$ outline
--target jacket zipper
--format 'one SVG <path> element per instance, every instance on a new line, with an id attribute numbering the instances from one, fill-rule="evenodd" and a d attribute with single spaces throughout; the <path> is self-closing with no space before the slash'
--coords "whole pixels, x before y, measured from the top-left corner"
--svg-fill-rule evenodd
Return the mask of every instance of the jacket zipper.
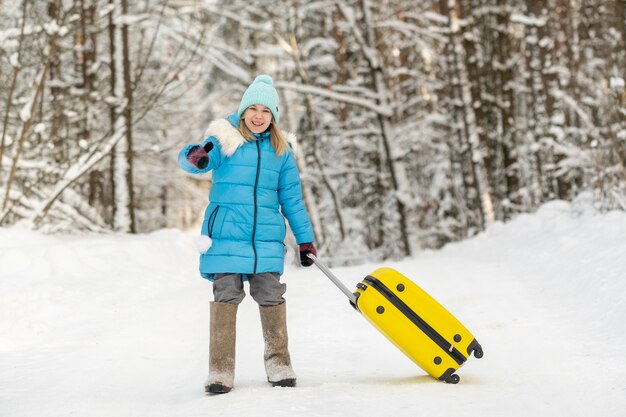
<path id="1" fill-rule="evenodd" d="M 207 233 L 208 237 L 212 236 L 213 227 L 217 217 L 217 213 L 220 207 L 219 204 L 211 213 L 207 222 Z"/>
<path id="2" fill-rule="evenodd" d="M 259 141 L 257 138 L 256 143 L 258 155 L 256 175 L 254 189 L 254 219 L 252 235 L 252 246 L 254 254 L 254 263 L 253 274 L 256 274 L 257 266 L 257 252 L 255 244 L 255 238 L 257 222 L 257 210 L 258 212 L 257 203 L 257 190 L 260 172 L 261 154 Z"/>
<path id="3" fill-rule="evenodd" d="M 457 364 L 462 365 L 466 360 L 465 356 L 459 351 L 441 335 L 407 305 L 379 280 L 371 276 L 368 276 L 363 280 L 368 283 L 380 293 L 408 318 L 414 324 L 453 359 Z"/>

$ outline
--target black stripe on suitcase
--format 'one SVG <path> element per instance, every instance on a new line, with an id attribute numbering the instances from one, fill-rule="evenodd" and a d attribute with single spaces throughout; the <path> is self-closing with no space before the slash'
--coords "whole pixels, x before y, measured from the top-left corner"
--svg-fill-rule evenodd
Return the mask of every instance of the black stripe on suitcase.
<path id="1" fill-rule="evenodd" d="M 423 319 L 377 278 L 368 275 L 364 280 L 380 293 L 401 312 L 436 344 L 452 358 L 457 364 L 461 365 L 468 359 L 431 326 Z"/>

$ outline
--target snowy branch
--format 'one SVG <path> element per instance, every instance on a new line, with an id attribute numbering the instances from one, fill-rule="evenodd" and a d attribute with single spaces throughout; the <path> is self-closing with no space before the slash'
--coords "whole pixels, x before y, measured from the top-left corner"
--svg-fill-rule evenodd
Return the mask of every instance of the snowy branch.
<path id="1" fill-rule="evenodd" d="M 106 142 L 102 149 L 91 154 L 85 153 L 79 160 L 79 161 L 68 169 L 48 198 L 44 201 L 39 209 L 33 212 L 31 220 L 36 224 L 40 223 L 49 211 L 52 206 L 65 190 L 68 187 L 92 168 L 106 156 L 109 155 L 116 144 L 125 137 L 125 131 L 122 129 L 113 133 Z"/>
<path id="2" fill-rule="evenodd" d="M 385 116 L 390 116 L 391 112 L 389 108 L 382 107 L 377 103 L 370 100 L 358 98 L 351 95 L 336 92 L 326 89 L 314 86 L 300 84 L 288 82 L 276 82 L 275 84 L 277 87 L 302 93 L 311 94 L 340 102 L 356 105 L 370 110 L 378 114 Z"/>

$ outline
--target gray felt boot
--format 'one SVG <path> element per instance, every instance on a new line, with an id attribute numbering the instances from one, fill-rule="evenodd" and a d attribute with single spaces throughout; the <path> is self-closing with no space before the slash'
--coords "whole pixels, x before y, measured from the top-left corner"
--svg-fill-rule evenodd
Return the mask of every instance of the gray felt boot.
<path id="1" fill-rule="evenodd" d="M 288 339 L 286 323 L 286 303 L 275 306 L 260 306 L 260 314 L 265 344 L 264 361 L 268 380 L 273 386 L 292 387 L 296 386 L 296 376 L 291 366 L 290 356 L 288 350 Z"/>
<path id="2" fill-rule="evenodd" d="M 210 333 L 209 356 L 209 376 L 205 384 L 205 392 L 213 394 L 218 394 L 230 392 L 233 388 L 235 365 L 236 318 L 238 304 L 232 304 L 216 302 L 211 302 L 210 307 Z"/>

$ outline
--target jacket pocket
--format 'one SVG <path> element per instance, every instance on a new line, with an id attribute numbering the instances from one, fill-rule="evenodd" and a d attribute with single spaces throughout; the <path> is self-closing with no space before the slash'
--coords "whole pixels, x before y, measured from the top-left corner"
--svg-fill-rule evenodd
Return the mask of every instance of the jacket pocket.
<path id="1" fill-rule="evenodd" d="M 220 238 L 223 234 L 224 225 L 227 219 L 228 215 L 230 211 L 229 207 L 225 206 L 217 206 L 212 212 L 207 221 L 206 227 L 206 231 L 207 235 L 211 238 Z"/>
<path id="2" fill-rule="evenodd" d="M 219 211 L 220 207 L 218 204 L 213 211 L 210 214 L 207 220 L 205 225 L 205 229 L 203 230 L 204 234 L 210 237 L 214 236 L 213 235 L 213 230 Z"/>

